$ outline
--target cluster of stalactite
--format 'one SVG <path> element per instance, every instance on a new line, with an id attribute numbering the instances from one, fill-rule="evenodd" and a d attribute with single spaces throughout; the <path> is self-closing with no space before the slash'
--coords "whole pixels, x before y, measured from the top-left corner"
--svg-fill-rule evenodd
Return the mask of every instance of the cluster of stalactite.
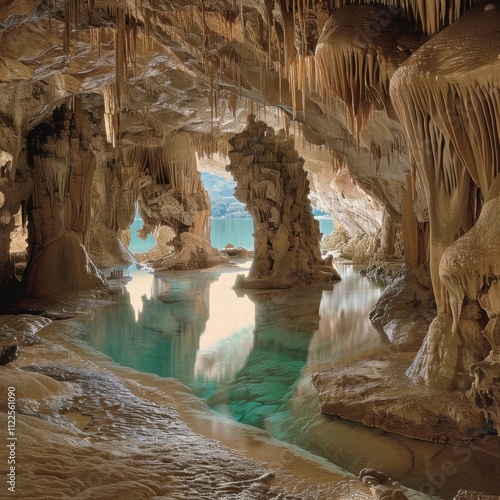
<path id="1" fill-rule="evenodd" d="M 257 122 L 250 114 L 247 126 L 241 133 L 234 136 L 230 141 L 233 148 L 229 153 L 231 164 L 226 167 L 237 183 L 234 196 L 244 204 L 254 220 L 254 237 L 255 257 L 250 270 L 248 278 L 240 277 L 235 286 L 243 288 L 285 288 L 301 283 L 308 283 L 320 281 L 332 281 L 340 279 L 330 262 L 325 261 L 321 256 L 319 245 L 321 234 L 319 230 L 319 222 L 314 219 L 308 195 L 309 185 L 306 172 L 303 167 L 304 161 L 298 155 L 291 140 L 286 139 L 283 130 L 277 133 L 263 122 Z"/>
<path id="2" fill-rule="evenodd" d="M 315 55 L 316 73 L 316 89 L 320 94 L 324 105 L 331 109 L 335 104 L 335 98 L 340 98 L 347 108 L 353 122 L 351 127 L 359 141 L 359 133 L 366 122 L 372 109 L 381 109 L 390 117 L 394 118 L 394 114 L 389 96 L 389 82 L 401 59 L 401 55 L 395 42 L 397 30 L 401 28 L 401 23 L 393 19 L 377 18 L 380 13 L 380 8 L 359 5 L 352 5 L 335 12 L 329 19 L 318 42 Z M 370 31 L 371 25 L 379 19 L 379 29 L 375 37 Z"/>
<path id="3" fill-rule="evenodd" d="M 382 106 L 391 104 L 387 97 L 387 85 L 395 63 L 391 58 L 402 54 L 393 54 L 392 39 L 402 20 L 411 28 L 432 34 L 456 20 L 474 1 L 449 0 L 440 2 L 424 2 L 409 0 L 402 3 L 386 0 L 375 6 L 352 5 L 350 0 L 337 1 L 332 5 L 316 0 L 277 0 L 263 4 L 229 3 L 226 9 L 216 9 L 209 4 L 183 6 L 171 10 L 150 4 L 121 0 L 114 3 L 66 0 L 61 11 L 57 2 L 49 2 L 45 7 L 51 33 L 60 28 L 54 23 L 64 20 L 62 42 L 64 50 L 68 55 L 72 55 L 72 37 L 82 41 L 80 34 L 86 33 L 90 44 L 101 58 L 101 37 L 113 26 L 115 79 L 100 87 L 105 97 L 107 134 L 109 142 L 115 145 L 119 129 L 119 113 L 130 106 L 129 76 L 135 72 L 138 57 L 150 49 L 158 32 L 175 44 L 186 47 L 197 55 L 205 75 L 213 125 L 218 115 L 218 102 L 222 89 L 227 90 L 232 108 L 236 110 L 236 102 L 243 89 L 252 84 L 252 77 L 246 74 L 248 58 L 261 63 L 259 88 L 265 96 L 266 72 L 277 71 L 280 89 L 282 78 L 287 78 L 290 86 L 292 105 L 295 110 L 300 100 L 302 109 L 306 108 L 306 97 L 318 91 L 324 95 L 327 88 L 331 89 L 325 97 L 328 101 L 331 92 L 344 97 L 356 120 L 362 120 L 369 108 L 365 104 L 369 102 Z M 331 36 L 337 21 L 326 21 L 333 12 L 335 16 L 347 16 L 354 20 L 350 27 L 351 33 L 345 32 L 346 24 L 340 20 L 341 29 L 354 40 L 354 45 L 346 46 L 344 55 L 325 53 L 321 42 L 315 59 L 314 54 L 318 39 Z M 358 44 L 371 46 L 366 52 L 359 51 Z M 338 73 L 339 79 L 330 79 L 330 70 Z M 352 86 L 350 97 L 345 81 Z M 365 77 L 366 85 L 358 85 Z"/>

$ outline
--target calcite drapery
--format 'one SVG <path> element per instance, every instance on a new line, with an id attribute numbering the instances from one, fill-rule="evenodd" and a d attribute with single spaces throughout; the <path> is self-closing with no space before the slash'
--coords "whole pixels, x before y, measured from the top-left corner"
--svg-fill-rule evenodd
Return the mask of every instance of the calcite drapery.
<path id="1" fill-rule="evenodd" d="M 249 116 L 247 126 L 241 133 L 234 136 L 230 141 L 233 150 L 229 152 L 230 164 L 226 167 L 236 181 L 235 197 L 244 204 L 254 219 L 254 231 L 255 256 L 248 278 L 239 277 L 235 287 L 246 288 L 287 288 L 300 283 L 306 283 L 337 280 L 341 278 L 333 267 L 321 257 L 319 246 L 320 239 L 319 224 L 314 218 L 308 197 L 309 190 L 306 172 L 303 167 L 304 160 L 299 157 L 291 141 L 286 139 L 283 130 L 277 133 L 263 122 L 255 120 L 253 116 Z"/>
<path id="2" fill-rule="evenodd" d="M 454 244 L 459 237 L 468 232 L 477 220 L 482 210 L 487 212 L 492 209 L 482 205 L 500 171 L 500 116 L 498 112 L 500 95 L 500 39 L 498 28 L 500 21 L 500 11 L 496 2 L 473 9 L 437 35 L 413 54 L 394 75 L 391 81 L 390 93 L 408 138 L 418 183 L 422 186 L 429 213 L 430 264 L 432 280 L 439 315 L 431 325 L 423 345 L 408 374 L 413 378 L 434 386 L 452 389 L 469 387 L 472 380 L 468 373 L 470 365 L 482 359 L 481 310 L 476 301 L 479 289 L 484 283 L 482 274 L 479 280 L 463 280 L 468 268 L 476 276 L 474 259 L 489 247 L 489 243 L 481 247 L 482 238 L 475 238 L 475 245 L 479 245 L 467 260 L 456 250 L 475 237 L 473 232 Z M 493 260 L 489 265 L 496 268 L 498 255 L 490 255 Z M 472 302 L 462 302 L 466 294 Z M 464 267 L 464 272 L 457 270 L 455 266 Z"/>
<path id="3" fill-rule="evenodd" d="M 49 123 L 44 122 L 34 129 L 28 138 L 28 150 L 33 171 L 34 183 L 30 204 L 29 225 L 30 258 L 23 280 L 26 295 L 38 297 L 46 297 L 65 291 L 96 287 L 104 283 L 103 277 L 89 257 L 85 247 L 88 242 L 90 222 L 91 187 L 95 165 L 94 154 L 88 150 L 89 124 L 83 113 L 83 105 L 80 99 L 76 99 L 72 110 L 66 104 L 55 110 Z"/>
<path id="4" fill-rule="evenodd" d="M 148 143 L 137 144 L 124 148 L 124 155 L 126 164 L 135 168 L 136 178 L 134 189 L 137 197 L 138 209 L 144 223 L 142 236 L 166 226 L 173 230 L 175 237 L 172 242 L 174 253 L 163 256 L 151 263 L 156 270 L 174 269 L 179 270 L 209 267 L 227 262 L 227 258 L 210 246 L 210 201 L 207 193 L 203 187 L 197 167 L 193 142 L 188 133 L 176 133 L 158 140 L 152 140 Z"/>
<path id="5" fill-rule="evenodd" d="M 133 146 L 124 148 L 125 161 L 129 165 L 134 165 L 144 178 L 138 191 L 139 211 L 147 227 L 153 228 L 162 224 L 170 226 L 178 236 L 186 230 L 202 238 L 209 240 L 210 234 L 210 202 L 207 194 L 202 185 L 197 167 L 194 146 L 189 134 L 183 133 L 177 133 L 152 142 L 148 144 L 137 144 Z"/>
<path id="6" fill-rule="evenodd" d="M 386 17 L 379 20 L 377 36 L 370 36 L 373 20 L 380 18 L 380 9 L 373 6 L 349 5 L 334 12 L 328 20 L 318 41 L 315 55 L 317 72 L 316 77 L 318 89 L 329 106 L 334 104 L 334 98 L 338 96 L 346 105 L 352 120 L 352 129 L 358 139 L 362 127 L 366 122 L 371 109 L 384 109 L 389 116 L 394 118 L 394 112 L 389 95 L 389 82 L 402 56 L 394 41 L 398 24 L 387 11 Z"/>

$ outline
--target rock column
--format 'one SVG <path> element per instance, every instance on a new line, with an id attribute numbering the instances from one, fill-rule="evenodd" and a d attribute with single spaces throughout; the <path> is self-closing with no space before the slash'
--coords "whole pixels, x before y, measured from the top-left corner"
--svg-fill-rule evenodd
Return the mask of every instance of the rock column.
<path id="1" fill-rule="evenodd" d="M 103 284 L 103 278 L 89 257 L 85 248 L 90 222 L 90 214 L 91 190 L 95 160 L 85 139 L 89 135 L 81 101 L 76 99 L 73 111 L 64 105 L 54 111 L 51 122 L 44 122 L 34 129 L 28 138 L 29 162 L 33 170 L 34 183 L 29 214 L 29 228 L 30 259 L 23 279 L 26 295 L 39 297 L 49 297 L 60 292 L 95 287 Z"/>
<path id="2" fill-rule="evenodd" d="M 229 152 L 231 164 L 226 167 L 237 183 L 235 197 L 244 204 L 254 220 L 254 234 L 255 256 L 248 278 L 239 277 L 235 286 L 241 288 L 288 288 L 298 284 L 339 280 L 339 275 L 330 263 L 322 259 L 319 245 L 321 237 L 318 221 L 314 219 L 309 199 L 309 184 L 306 173 L 303 167 L 304 161 L 294 148 L 292 141 L 286 139 L 283 132 L 275 133 L 273 128 L 260 121 L 256 122 L 253 117 L 249 117 L 248 125 L 241 133 L 234 136 L 230 141 L 233 150 Z"/>

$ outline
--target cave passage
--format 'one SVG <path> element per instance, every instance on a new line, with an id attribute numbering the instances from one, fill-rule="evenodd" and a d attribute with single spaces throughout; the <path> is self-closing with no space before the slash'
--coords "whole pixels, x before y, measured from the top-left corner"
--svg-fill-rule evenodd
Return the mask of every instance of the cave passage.
<path id="1" fill-rule="evenodd" d="M 219 176 L 204 170 L 201 174 L 202 183 L 210 198 L 211 212 L 211 229 L 210 238 L 212 246 L 220 250 L 231 244 L 235 247 L 240 247 L 250 250 L 254 250 L 254 224 L 252 219 L 242 203 L 235 198 L 234 193 L 236 182 Z M 332 215 L 318 208 L 313 208 L 313 214 L 319 222 L 320 230 L 324 237 L 333 232 L 334 226 Z"/>

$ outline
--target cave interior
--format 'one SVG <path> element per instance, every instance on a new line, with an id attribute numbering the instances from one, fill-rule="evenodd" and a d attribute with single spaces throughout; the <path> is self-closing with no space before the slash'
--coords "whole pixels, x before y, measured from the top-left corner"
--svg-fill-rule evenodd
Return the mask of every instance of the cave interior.
<path id="1" fill-rule="evenodd" d="M 311 202 L 333 215 L 336 230 L 330 238 L 331 251 L 369 268 L 399 262 L 403 266 L 370 315 L 373 325 L 399 348 L 379 386 L 409 403 L 405 408 L 386 400 L 368 409 L 342 389 L 338 369 L 313 375 L 323 411 L 417 439 L 462 443 L 474 437 L 488 454 L 500 458 L 500 284 L 500 3 L 471 0 L 379 0 L 203 0 L 7 0 L 0 3 L 0 282 L 4 314 L 12 314 L 20 300 L 54 301 L 69 292 L 99 289 L 109 284 L 109 269 L 138 263 L 127 247 L 136 206 L 144 222 L 140 237 L 153 234 L 159 245 L 148 264 L 156 271 L 200 269 L 227 264 L 228 258 L 210 246 L 210 200 L 200 178 L 200 169 L 237 180 L 235 197 L 245 204 L 255 224 L 255 258 L 248 277 L 238 279 L 239 289 L 282 289 L 341 279 L 330 258 L 321 255 L 319 229 L 311 215 Z M 416 425 L 421 420 L 440 413 L 439 423 Z M 446 409 L 436 411 L 437 399 L 450 398 Z M 388 416 L 373 423 L 377 407 Z"/>

